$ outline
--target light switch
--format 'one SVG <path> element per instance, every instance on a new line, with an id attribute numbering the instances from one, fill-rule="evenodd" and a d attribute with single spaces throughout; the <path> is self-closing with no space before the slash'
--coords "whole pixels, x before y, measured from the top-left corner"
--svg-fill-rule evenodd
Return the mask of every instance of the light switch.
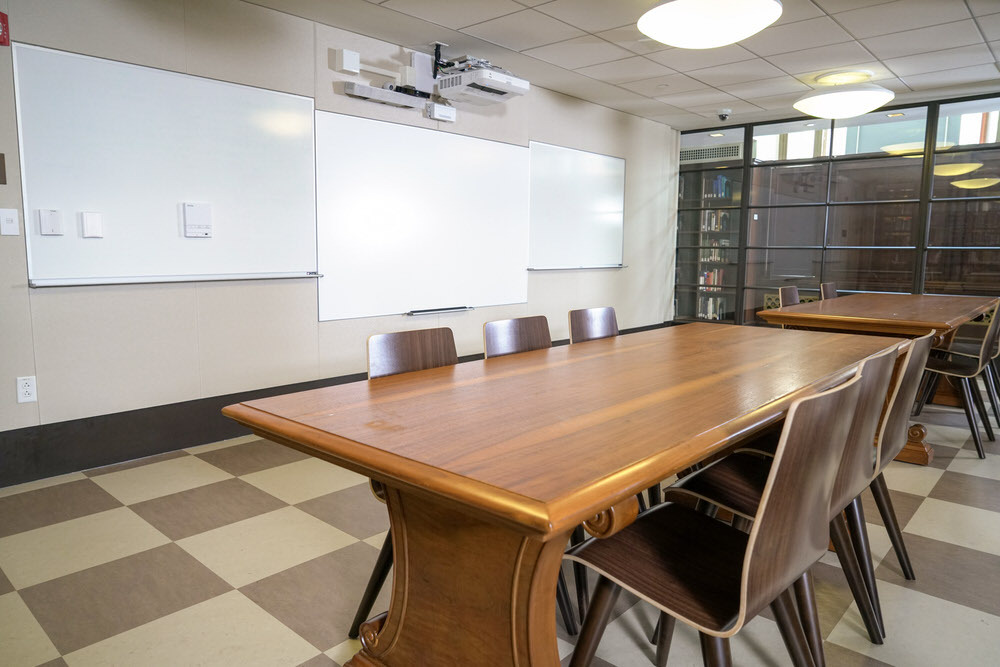
<path id="1" fill-rule="evenodd" d="M 59 210 L 45 209 L 38 209 L 38 215 L 41 235 L 63 235 L 61 220 L 61 216 Z"/>
<path id="2" fill-rule="evenodd" d="M 80 217 L 82 229 L 82 236 L 85 238 L 103 238 L 103 222 L 101 213 L 95 212 L 80 212 Z"/>
<path id="3" fill-rule="evenodd" d="M 0 235 L 6 235 L 15 236 L 19 235 L 18 209 L 0 209 Z"/>
<path id="4" fill-rule="evenodd" d="M 211 205 L 206 203 L 194 203 L 186 202 L 183 204 L 184 226 L 184 236 L 190 238 L 212 238 L 212 230 Z"/>

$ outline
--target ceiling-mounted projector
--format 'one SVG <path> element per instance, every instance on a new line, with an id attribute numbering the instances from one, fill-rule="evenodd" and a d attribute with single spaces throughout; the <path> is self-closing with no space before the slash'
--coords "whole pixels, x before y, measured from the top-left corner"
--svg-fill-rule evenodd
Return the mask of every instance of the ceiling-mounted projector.
<path id="1" fill-rule="evenodd" d="M 487 105 L 505 101 L 514 97 L 526 94 L 530 89 L 530 83 L 492 65 L 488 61 L 468 56 L 465 56 L 454 61 L 441 63 L 442 67 L 437 70 L 436 91 L 439 96 L 456 102 L 478 105 Z"/>

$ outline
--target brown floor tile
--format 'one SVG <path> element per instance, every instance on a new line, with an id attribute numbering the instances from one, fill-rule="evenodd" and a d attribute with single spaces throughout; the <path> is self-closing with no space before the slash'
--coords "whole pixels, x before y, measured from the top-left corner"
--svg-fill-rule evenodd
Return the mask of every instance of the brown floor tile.
<path id="1" fill-rule="evenodd" d="M 346 640 L 348 631 L 379 551 L 362 541 L 351 545 L 248 585 L 240 589 L 243 594 L 321 651 L 326 651 Z M 391 584 L 391 573 L 372 610 L 372 616 L 388 609 Z"/>
<path id="2" fill-rule="evenodd" d="M 858 653 L 834 643 L 828 642 L 824 642 L 824 656 L 829 667 L 893 667 L 887 663 L 883 662 L 871 657 Z"/>
<path id="3" fill-rule="evenodd" d="M 111 509 L 122 506 L 120 502 L 88 478 L 76 481 L 0 498 L 0 538 L 18 533 Z"/>
<path id="4" fill-rule="evenodd" d="M 53 660 L 43 663 L 37 667 L 68 667 L 68 665 L 62 657 L 60 657 Z"/>
<path id="5" fill-rule="evenodd" d="M 979 551 L 905 532 L 904 537 L 908 553 L 916 575 L 916 581 L 908 581 L 903 578 L 898 561 L 890 555 L 882 561 L 876 572 L 876 578 L 994 615 L 1000 615 L 1000 556 Z"/>
<path id="6" fill-rule="evenodd" d="M 364 539 L 385 531 L 389 528 L 388 514 L 385 505 L 376 499 L 372 493 L 368 484 L 361 484 L 300 503 L 296 507 L 357 538 Z"/>
<path id="7" fill-rule="evenodd" d="M 988 478 L 948 471 L 945 471 L 929 495 L 929 497 L 1000 513 L 1000 481 Z"/>
<path id="8" fill-rule="evenodd" d="M 921 496 L 891 489 L 889 493 L 900 530 L 904 528 L 916 512 L 925 498 Z M 870 490 L 865 490 L 862 494 L 862 500 L 865 517 L 865 521 L 874 525 L 885 526 Z"/>
<path id="9" fill-rule="evenodd" d="M 0 595 L 3 595 L 12 591 L 15 590 L 13 586 L 0 568 Z"/>
<path id="10" fill-rule="evenodd" d="M 299 665 L 298 667 L 337 667 L 337 663 L 332 658 L 322 653 Z"/>
<path id="11" fill-rule="evenodd" d="M 252 442 L 198 454 L 198 457 L 236 476 L 248 474 L 305 459 L 310 456 L 287 447 L 265 440 L 258 440 Z"/>
<path id="12" fill-rule="evenodd" d="M 172 540 L 178 540 L 284 507 L 285 503 L 239 479 L 232 478 L 227 480 L 138 503 L 129 507 L 136 513 Z"/>
<path id="13" fill-rule="evenodd" d="M 21 590 L 20 595 L 60 653 L 65 654 L 231 590 L 230 586 L 175 544 L 162 546 Z"/>
<path id="14" fill-rule="evenodd" d="M 182 450 L 177 450 L 143 458 L 84 471 L 87 476 L 93 477 L 135 468 L 158 462 L 189 456 L 191 455 Z"/>
<path id="15" fill-rule="evenodd" d="M 928 466 L 940 469 L 946 469 L 960 450 L 960 448 L 931 443 L 934 451 L 934 458 Z"/>
<path id="16" fill-rule="evenodd" d="M 825 638 L 831 633 L 853 601 L 853 598 L 842 570 L 838 567 L 819 562 L 809 569 L 813 579 L 814 588 L 822 633 Z M 769 606 L 760 612 L 760 616 L 774 621 L 774 617 Z"/>
<path id="17" fill-rule="evenodd" d="M 992 442 L 988 440 L 984 431 L 980 428 L 980 433 L 983 446 L 984 452 L 988 454 L 1000 454 L 1000 441 Z M 975 451 L 975 446 L 974 441 L 971 439 L 964 444 L 964 449 Z M 997 434 L 995 430 L 995 435 Z"/>

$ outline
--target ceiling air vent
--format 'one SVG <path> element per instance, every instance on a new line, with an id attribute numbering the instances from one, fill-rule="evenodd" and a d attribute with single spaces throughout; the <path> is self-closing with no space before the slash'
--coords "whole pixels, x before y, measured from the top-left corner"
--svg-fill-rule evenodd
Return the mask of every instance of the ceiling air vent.
<path id="1" fill-rule="evenodd" d="M 684 148 L 680 150 L 680 164 L 703 163 L 721 161 L 741 160 L 743 153 L 743 144 L 739 143 L 735 144 L 722 144 L 713 146 L 692 148 Z"/>

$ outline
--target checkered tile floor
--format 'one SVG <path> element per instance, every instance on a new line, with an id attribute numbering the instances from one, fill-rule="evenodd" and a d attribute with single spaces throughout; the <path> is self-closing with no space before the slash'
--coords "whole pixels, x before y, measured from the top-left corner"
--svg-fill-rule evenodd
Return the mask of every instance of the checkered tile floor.
<path id="1" fill-rule="evenodd" d="M 0 489 L 0 665 L 268 665 L 332 665 L 344 663 L 359 647 L 345 635 L 388 526 L 384 507 L 371 496 L 365 478 L 266 441 L 250 437 L 197 447 L 123 464 Z M 929 468 L 893 463 L 886 475 L 918 577 L 915 582 L 904 581 L 871 498 L 865 500 L 888 634 L 885 646 L 871 646 L 832 553 L 813 568 L 829 665 L 994 665 L 1000 663 L 1000 443 L 987 443 L 988 459 L 978 461 L 961 412 L 931 407 L 922 416 L 937 455 Z M 650 665 L 654 649 L 646 641 L 656 617 L 651 607 L 623 595 L 594 665 L 625 667 Z M 789 663 L 774 622 L 763 616 L 752 621 L 732 642 L 737 665 L 779 665 Z M 696 634 L 677 624 L 670 665 L 701 665 Z M 565 659 L 572 650 L 572 639 L 560 628 L 559 652 Z M 388 606 L 387 590 L 376 604 L 376 612 Z"/>

